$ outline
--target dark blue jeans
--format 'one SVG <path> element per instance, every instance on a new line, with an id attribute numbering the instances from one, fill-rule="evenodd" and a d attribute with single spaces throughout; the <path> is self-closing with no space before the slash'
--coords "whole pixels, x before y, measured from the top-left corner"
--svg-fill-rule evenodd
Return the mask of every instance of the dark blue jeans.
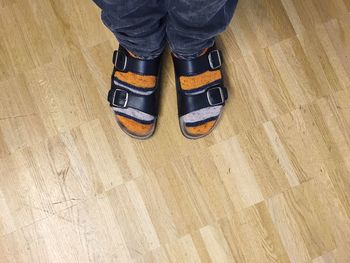
<path id="1" fill-rule="evenodd" d="M 213 45 L 216 36 L 224 30 L 231 20 L 238 0 L 93 0 L 102 10 L 102 20 L 107 27 L 114 33 L 120 44 L 133 53 L 141 57 L 148 58 L 156 57 L 161 54 L 167 42 L 173 52 L 179 56 L 187 58 L 195 56 L 204 49 Z"/>

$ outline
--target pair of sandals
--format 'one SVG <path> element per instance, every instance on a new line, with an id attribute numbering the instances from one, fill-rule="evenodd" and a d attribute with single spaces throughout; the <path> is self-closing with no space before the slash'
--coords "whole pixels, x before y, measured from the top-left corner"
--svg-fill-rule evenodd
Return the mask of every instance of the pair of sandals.
<path id="1" fill-rule="evenodd" d="M 222 53 L 215 46 L 207 49 L 205 53 L 198 57 L 193 59 L 182 59 L 172 55 L 175 71 L 179 123 L 182 134 L 187 138 L 191 139 L 195 139 L 203 137 L 209 134 L 215 127 L 220 116 L 215 121 L 215 125 L 205 134 L 195 135 L 188 132 L 185 126 L 185 123 L 182 117 L 188 114 L 205 108 L 217 106 L 224 106 L 228 96 L 228 92 L 224 85 L 222 75 Z M 118 50 L 113 53 L 113 61 L 114 67 L 112 77 L 112 86 L 108 94 L 108 100 L 112 108 L 119 108 L 124 109 L 131 108 L 154 117 L 153 127 L 148 134 L 142 136 L 136 135 L 130 132 L 118 121 L 117 121 L 122 130 L 130 136 L 139 139 L 146 139 L 150 137 L 154 134 L 158 116 L 158 112 L 160 92 L 160 82 L 161 56 L 150 60 L 145 60 L 131 55 L 123 46 L 119 46 Z M 148 76 L 153 76 L 157 79 L 155 88 L 152 93 L 144 94 L 136 93 L 115 82 L 115 72 L 131 72 L 139 75 Z M 206 86 L 204 91 L 198 93 L 194 92 L 190 92 L 181 88 L 180 77 L 182 76 L 187 77 L 196 76 L 208 71 L 218 71 L 219 70 L 222 78 Z"/>

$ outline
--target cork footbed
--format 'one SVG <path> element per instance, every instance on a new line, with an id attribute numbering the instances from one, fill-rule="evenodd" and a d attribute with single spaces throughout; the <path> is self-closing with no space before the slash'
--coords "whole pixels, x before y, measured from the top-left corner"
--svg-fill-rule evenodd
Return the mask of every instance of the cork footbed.
<path id="1" fill-rule="evenodd" d="M 124 82 L 139 88 L 150 89 L 154 88 L 156 84 L 156 76 L 146 76 L 140 75 L 130 72 L 122 72 L 116 71 L 115 73 L 115 77 Z"/>
<path id="2" fill-rule="evenodd" d="M 139 136 L 145 136 L 149 134 L 152 130 L 154 124 L 143 124 L 136 121 L 123 116 L 117 115 L 116 116 L 116 117 L 118 121 L 126 130 L 128 132 L 134 135 Z"/>
<path id="3" fill-rule="evenodd" d="M 221 79 L 222 75 L 220 70 L 216 70 L 214 71 L 207 71 L 203 73 L 193 76 L 180 76 L 180 84 L 182 89 L 185 90 L 189 90 L 196 89 Z"/>
<path id="4" fill-rule="evenodd" d="M 213 128 L 215 124 L 216 120 L 212 120 L 200 125 L 192 127 L 189 127 L 185 125 L 185 128 L 184 126 L 186 133 L 187 133 L 193 136 L 198 136 L 207 134 Z"/>

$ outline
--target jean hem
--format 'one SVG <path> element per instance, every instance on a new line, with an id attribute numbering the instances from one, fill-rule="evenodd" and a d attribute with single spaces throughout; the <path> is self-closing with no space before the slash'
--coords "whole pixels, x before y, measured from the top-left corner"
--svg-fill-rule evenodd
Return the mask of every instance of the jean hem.
<path id="1" fill-rule="evenodd" d="M 210 41 L 210 42 L 199 49 L 195 51 L 187 51 L 189 52 L 183 51 L 175 51 L 175 47 L 174 49 L 169 41 L 168 43 L 172 54 L 176 57 L 182 59 L 193 59 L 198 57 L 202 54 L 204 50 L 210 48 L 215 44 L 215 40 Z"/>

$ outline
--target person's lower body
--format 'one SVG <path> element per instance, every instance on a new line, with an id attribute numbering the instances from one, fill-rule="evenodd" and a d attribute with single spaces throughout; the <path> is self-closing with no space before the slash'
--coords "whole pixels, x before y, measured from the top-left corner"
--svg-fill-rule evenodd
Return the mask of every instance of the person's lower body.
<path id="1" fill-rule="evenodd" d="M 224 31 L 231 20 L 238 0 L 110 0 L 93 0 L 102 10 L 101 18 L 104 23 L 115 35 L 119 43 L 135 57 L 142 59 L 149 60 L 159 57 L 168 42 L 174 56 L 179 59 L 190 60 L 202 55 L 213 46 L 217 35 Z M 220 115 L 223 105 L 217 105 L 202 108 L 193 112 L 189 112 L 180 116 L 180 121 L 185 132 L 194 136 L 186 136 L 193 138 L 208 134 L 214 126 Z M 222 77 L 221 70 L 208 69 L 195 75 L 178 76 L 180 89 L 184 89 L 189 95 L 206 91 L 212 83 L 217 83 Z M 115 79 L 122 78 L 123 84 L 133 83 L 126 88 L 134 89 L 136 84 L 148 83 L 147 88 L 154 87 L 157 79 L 131 74 L 127 78 L 118 72 Z M 124 120 L 131 115 L 133 122 L 133 127 L 137 126 L 137 120 L 144 121 L 151 121 L 153 116 L 147 116 L 133 109 L 117 109 L 115 114 L 123 115 Z M 144 87 L 136 87 L 137 91 L 142 93 Z M 141 77 L 141 81 L 133 81 L 133 79 Z"/>

